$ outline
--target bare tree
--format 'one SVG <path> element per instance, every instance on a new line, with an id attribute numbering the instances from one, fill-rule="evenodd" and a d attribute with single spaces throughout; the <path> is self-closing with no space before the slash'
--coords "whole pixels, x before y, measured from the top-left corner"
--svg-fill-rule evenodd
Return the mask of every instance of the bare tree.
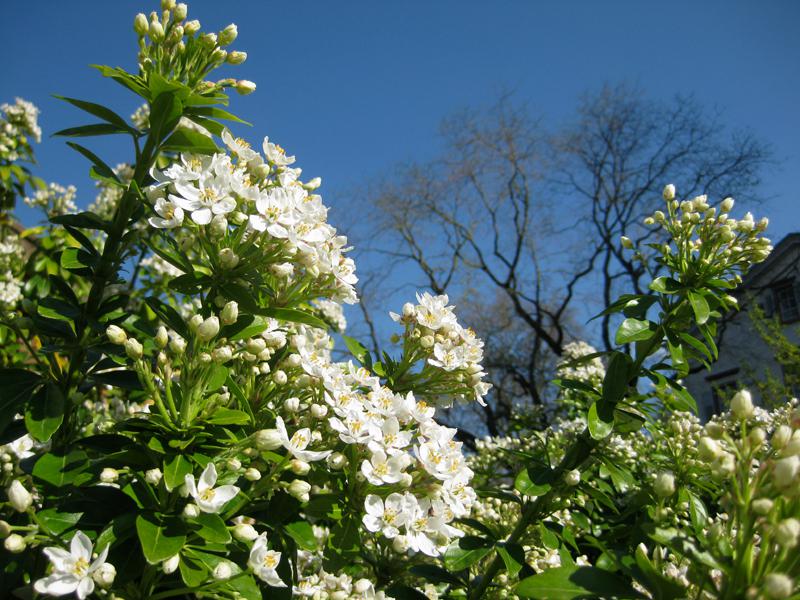
<path id="1" fill-rule="evenodd" d="M 589 330 L 577 323 L 606 306 L 622 284 L 642 291 L 644 271 L 619 250 L 618 241 L 621 234 L 646 242 L 655 234 L 639 224 L 657 206 L 664 183 L 674 182 L 684 194 L 750 192 L 758 182 L 758 171 L 769 156 L 766 147 L 748 135 L 738 134 L 725 139 L 716 117 L 707 116 L 693 101 L 680 98 L 665 104 L 651 102 L 623 85 L 582 99 L 575 124 L 553 133 L 527 110 L 505 95 L 488 111 L 464 110 L 443 121 L 441 132 L 445 147 L 439 159 L 404 165 L 371 186 L 364 204 L 372 208 L 368 235 L 354 236 L 367 244 L 384 282 L 390 270 L 398 267 L 420 284 L 439 294 L 447 293 L 486 342 L 486 366 L 495 387 L 488 406 L 475 416 L 490 434 L 505 432 L 520 412 L 546 423 L 554 392 L 546 385 L 566 343 L 577 337 L 599 338 L 610 347 L 610 321 L 601 322 L 599 330 Z M 586 293 L 593 294 L 592 306 L 585 307 Z M 475 422 L 458 424 L 475 429 Z"/>

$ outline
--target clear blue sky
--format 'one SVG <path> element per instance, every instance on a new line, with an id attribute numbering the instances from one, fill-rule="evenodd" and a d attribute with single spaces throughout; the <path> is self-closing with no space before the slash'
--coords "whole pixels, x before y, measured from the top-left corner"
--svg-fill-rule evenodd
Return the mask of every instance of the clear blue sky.
<path id="1" fill-rule="evenodd" d="M 763 210 L 773 219 L 769 234 L 776 240 L 800 226 L 800 34 L 800 1 L 566 1 L 290 2 L 201 0 L 188 3 L 190 18 L 199 18 L 206 29 L 218 29 L 233 21 L 241 33 L 233 48 L 248 51 L 250 59 L 231 73 L 258 83 L 258 92 L 246 98 L 233 98 L 233 111 L 255 125 L 246 135 L 256 141 L 266 134 L 297 155 L 307 177 L 322 176 L 333 223 L 344 222 L 343 211 L 359 209 L 348 202 L 347 190 L 398 161 L 429 156 L 437 151 L 435 133 L 439 120 L 456 108 L 489 104 L 501 89 L 511 89 L 555 125 L 572 115 L 578 96 L 607 82 L 636 82 L 651 96 L 694 93 L 703 105 L 723 109 L 727 125 L 749 128 L 772 145 L 780 165 L 768 173 L 763 193 L 773 199 Z M 42 2 L 3 0 L 4 42 L 7 51 L 0 83 L 0 100 L 21 96 L 41 106 L 44 133 L 87 122 L 81 113 L 49 96 L 54 93 L 104 102 L 126 116 L 137 106 L 128 93 L 86 66 L 95 62 L 134 68 L 136 43 L 131 23 L 136 12 L 156 9 L 156 1 Z M 83 206 L 95 196 L 85 160 L 67 148 L 62 140 L 46 138 L 36 150 L 40 160 L 39 174 L 49 180 L 76 184 Z M 94 144 L 111 165 L 126 159 L 129 154 L 109 140 Z"/>

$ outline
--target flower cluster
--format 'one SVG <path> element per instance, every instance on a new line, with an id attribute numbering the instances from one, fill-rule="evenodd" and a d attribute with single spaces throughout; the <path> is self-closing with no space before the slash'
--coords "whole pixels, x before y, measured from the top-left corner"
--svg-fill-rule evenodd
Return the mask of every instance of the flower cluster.
<path id="1" fill-rule="evenodd" d="M 24 256 L 24 250 L 18 235 L 14 232 L 3 229 L 0 241 L 0 311 L 6 311 L 15 306 L 22 298 L 22 282 L 21 278 Z"/>
<path id="2" fill-rule="evenodd" d="M 29 137 L 39 144 L 41 140 L 41 130 L 38 124 L 39 109 L 31 103 L 21 98 L 16 98 L 14 104 L 4 103 L 0 105 L 0 160 L 12 162 L 19 160 L 30 160 L 32 156 Z"/>
<path id="3" fill-rule="evenodd" d="M 403 338 L 405 354 L 414 360 L 425 358 L 425 366 L 417 378 L 425 380 L 428 393 L 441 404 L 448 405 L 452 400 L 467 401 L 475 399 L 481 404 L 492 385 L 482 380 L 486 376 L 480 364 L 483 357 L 483 343 L 471 328 L 464 328 L 458 323 L 447 295 L 434 296 L 426 292 L 416 296 L 419 304 L 405 303 L 401 314 L 391 313 L 392 319 L 406 326 Z M 436 399 L 439 389 L 441 397 Z"/>
<path id="4" fill-rule="evenodd" d="M 66 187 L 56 183 L 50 183 L 46 188 L 35 190 L 32 196 L 26 196 L 23 201 L 29 206 L 33 208 L 40 208 L 49 217 L 51 217 L 77 212 L 77 206 L 75 200 L 77 193 L 75 186 L 70 185 Z"/>

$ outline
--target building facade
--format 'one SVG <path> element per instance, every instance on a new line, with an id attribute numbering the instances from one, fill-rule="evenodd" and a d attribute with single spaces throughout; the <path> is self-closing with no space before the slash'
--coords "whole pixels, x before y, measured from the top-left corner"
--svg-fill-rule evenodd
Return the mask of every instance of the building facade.
<path id="1" fill-rule="evenodd" d="M 685 385 L 697 401 L 701 418 L 708 419 L 711 415 L 725 410 L 725 400 L 732 392 L 745 387 L 754 391 L 754 383 L 770 377 L 789 384 L 784 367 L 777 361 L 773 350 L 758 331 L 753 321 L 754 307 L 759 306 L 765 317 L 777 319 L 784 335 L 795 345 L 800 345 L 800 232 L 787 235 L 777 244 L 767 260 L 751 269 L 735 293 L 741 310 L 727 317 L 720 325 L 718 337 L 719 359 L 710 369 L 697 369 L 685 379 Z M 754 392 L 755 400 L 759 402 L 758 394 Z M 800 390 L 794 389 L 794 394 L 800 394 Z"/>

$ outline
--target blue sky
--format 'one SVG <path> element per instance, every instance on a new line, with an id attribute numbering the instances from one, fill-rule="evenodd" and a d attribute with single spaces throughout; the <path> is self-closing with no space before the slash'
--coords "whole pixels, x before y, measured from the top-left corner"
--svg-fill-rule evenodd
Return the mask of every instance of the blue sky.
<path id="1" fill-rule="evenodd" d="M 359 208 L 348 202 L 347 191 L 399 161 L 430 156 L 437 152 L 436 127 L 442 117 L 461 107 L 487 105 L 504 89 L 511 89 L 554 126 L 571 117 L 581 92 L 596 90 L 604 83 L 626 81 L 638 84 L 652 97 L 692 92 L 704 106 L 722 108 L 726 125 L 748 128 L 772 145 L 779 164 L 768 173 L 762 192 L 772 199 L 763 211 L 771 217 L 770 234 L 775 240 L 800 227 L 797 192 L 800 180 L 800 1 L 608 1 L 516 2 L 512 1 L 360 2 L 197 1 L 189 2 L 189 15 L 213 31 L 235 21 L 241 34 L 233 47 L 249 52 L 248 61 L 230 73 L 257 82 L 259 90 L 251 96 L 233 99 L 232 110 L 255 125 L 246 135 L 255 141 L 267 134 L 297 156 L 306 176 L 323 176 L 323 192 L 334 223 L 346 220 L 336 215 Z M 131 23 L 136 12 L 156 9 L 156 2 L 117 0 L 106 2 L 39 2 L 4 0 L 4 45 L 14 51 L 4 61 L 0 102 L 19 95 L 42 107 L 41 123 L 46 135 L 59 128 L 88 122 L 80 112 L 50 97 L 54 93 L 103 102 L 127 116 L 137 105 L 127 92 L 86 66 L 92 62 L 134 68 L 136 43 Z M 77 184 L 82 205 L 95 196 L 85 161 L 59 139 L 47 137 L 37 149 L 40 175 L 49 180 Z M 107 139 L 93 145 L 111 165 L 128 159 L 127 149 Z"/>

